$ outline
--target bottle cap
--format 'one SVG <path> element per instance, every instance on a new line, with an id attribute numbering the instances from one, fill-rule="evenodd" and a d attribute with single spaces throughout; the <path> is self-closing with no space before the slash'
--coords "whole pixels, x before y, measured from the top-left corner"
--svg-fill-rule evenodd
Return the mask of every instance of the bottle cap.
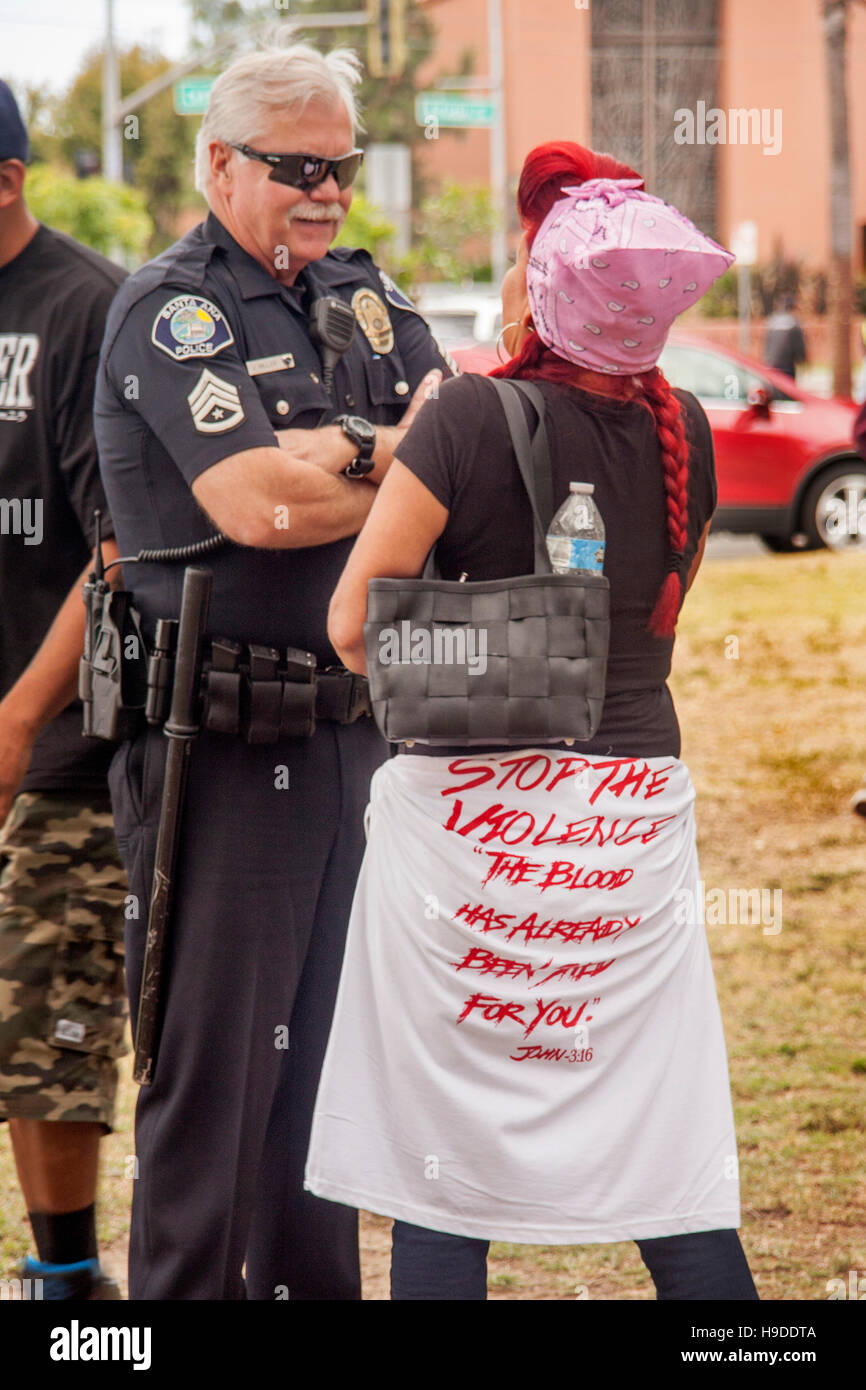
<path id="1" fill-rule="evenodd" d="M 594 484 L 577 482 L 572 481 L 569 485 L 570 492 L 575 493 L 592 495 L 594 492 Z"/>

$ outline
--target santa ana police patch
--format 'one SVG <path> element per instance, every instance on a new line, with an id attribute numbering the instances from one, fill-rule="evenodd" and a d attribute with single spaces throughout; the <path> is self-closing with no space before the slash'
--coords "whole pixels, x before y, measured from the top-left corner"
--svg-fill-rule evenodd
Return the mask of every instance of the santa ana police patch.
<path id="1" fill-rule="evenodd" d="M 223 314 L 213 302 L 198 296 L 181 294 L 168 301 L 159 312 L 153 324 L 152 343 L 177 361 L 192 357 L 211 357 L 234 342 L 233 334 Z"/>

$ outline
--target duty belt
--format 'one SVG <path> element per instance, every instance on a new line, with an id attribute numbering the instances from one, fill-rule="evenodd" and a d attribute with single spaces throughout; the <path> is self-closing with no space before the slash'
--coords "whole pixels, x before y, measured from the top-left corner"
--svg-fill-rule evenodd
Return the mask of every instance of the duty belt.
<path id="1" fill-rule="evenodd" d="M 210 731 L 242 737 L 251 744 L 273 743 L 288 738 L 305 738 L 314 734 L 317 719 L 346 725 L 371 712 L 367 680 L 341 667 L 317 668 L 315 654 L 293 648 L 277 648 L 255 643 L 244 644 L 224 637 L 207 640 L 203 654 L 201 692 L 203 701 L 202 726 Z M 162 620 L 157 624 L 154 648 L 148 660 L 147 722 L 158 725 L 166 719 L 177 627 L 175 620 Z"/>

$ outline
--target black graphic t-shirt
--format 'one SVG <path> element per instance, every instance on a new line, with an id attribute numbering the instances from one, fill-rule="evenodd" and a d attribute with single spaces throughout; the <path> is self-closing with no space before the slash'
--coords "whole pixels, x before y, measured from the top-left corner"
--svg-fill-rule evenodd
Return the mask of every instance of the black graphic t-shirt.
<path id="1" fill-rule="evenodd" d="M 21 254 L 0 268 L 0 698 L 4 697 L 35 654 L 67 594 L 86 565 L 93 544 L 92 517 L 95 507 L 103 511 L 103 535 L 113 534 L 99 475 L 92 420 L 94 381 L 108 307 L 126 273 L 121 268 L 63 234 L 41 225 Z M 82 738 L 80 706 L 76 702 L 56 718 L 39 736 L 22 790 L 103 786 L 114 746 Z"/>

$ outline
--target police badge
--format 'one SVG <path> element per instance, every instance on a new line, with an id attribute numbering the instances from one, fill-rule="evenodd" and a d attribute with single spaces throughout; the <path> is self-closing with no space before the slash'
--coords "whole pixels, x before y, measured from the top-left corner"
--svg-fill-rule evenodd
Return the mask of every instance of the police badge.
<path id="1" fill-rule="evenodd" d="M 366 286 L 357 290 L 352 296 L 351 305 L 357 321 L 374 351 L 379 354 L 386 354 L 392 351 L 395 341 L 393 328 L 384 302 L 374 290 Z"/>

